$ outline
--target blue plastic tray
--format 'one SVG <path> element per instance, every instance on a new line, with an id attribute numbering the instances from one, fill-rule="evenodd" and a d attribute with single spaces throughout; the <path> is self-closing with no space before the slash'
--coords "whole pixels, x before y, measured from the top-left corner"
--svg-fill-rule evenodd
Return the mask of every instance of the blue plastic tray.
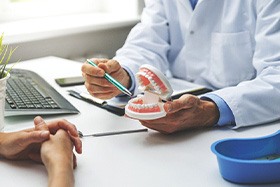
<path id="1" fill-rule="evenodd" d="M 276 183 L 280 182 L 280 130 L 275 133 L 267 136 L 255 138 L 233 139 L 228 139 L 220 140 L 212 144 L 211 149 L 215 156 L 216 154 L 220 172 L 223 178 L 229 181 L 236 183 L 250 183 L 254 184 L 259 183 Z"/>

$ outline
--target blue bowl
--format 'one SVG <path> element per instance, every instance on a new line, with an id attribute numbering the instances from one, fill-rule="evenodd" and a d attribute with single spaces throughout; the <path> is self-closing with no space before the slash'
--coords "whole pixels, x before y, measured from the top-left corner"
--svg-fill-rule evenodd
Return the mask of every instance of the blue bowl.
<path id="1" fill-rule="evenodd" d="M 215 156 L 216 154 L 220 172 L 223 178 L 229 181 L 236 183 L 258 184 L 259 183 L 276 183 L 280 182 L 280 130 L 275 133 L 267 136 L 255 138 L 232 139 L 228 139 L 220 140 L 212 144 L 211 149 Z"/>

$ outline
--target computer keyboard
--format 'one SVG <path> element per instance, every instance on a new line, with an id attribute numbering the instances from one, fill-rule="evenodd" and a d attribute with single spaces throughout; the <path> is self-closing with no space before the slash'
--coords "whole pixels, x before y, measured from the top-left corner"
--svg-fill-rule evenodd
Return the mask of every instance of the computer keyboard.
<path id="1" fill-rule="evenodd" d="M 29 70 L 19 69 L 13 69 L 10 73 L 11 75 L 7 82 L 7 87 L 5 109 L 5 116 L 30 115 L 38 115 L 61 114 L 75 114 L 80 112 L 60 94 L 40 76 L 34 72 Z"/>

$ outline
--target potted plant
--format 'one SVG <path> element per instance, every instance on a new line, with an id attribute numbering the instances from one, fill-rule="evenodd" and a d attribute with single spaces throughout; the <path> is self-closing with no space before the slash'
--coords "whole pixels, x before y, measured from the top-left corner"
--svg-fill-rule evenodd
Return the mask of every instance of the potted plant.
<path id="1" fill-rule="evenodd" d="M 5 78 L 9 73 L 12 68 L 9 68 L 9 70 L 6 70 L 6 67 L 10 60 L 12 55 L 16 49 L 17 48 L 12 49 L 11 47 L 10 49 L 8 45 L 4 45 L 3 42 L 4 34 L 2 34 L 0 38 L 0 79 Z"/>
<path id="2" fill-rule="evenodd" d="M 4 34 L 2 34 L 0 38 L 0 131 L 3 131 L 4 125 L 4 115 L 5 105 L 6 87 L 6 82 L 10 75 L 9 72 L 11 71 L 12 67 L 10 67 L 7 71 L 6 67 L 10 60 L 12 55 L 16 49 L 17 48 L 10 48 L 9 45 L 5 45 L 3 44 L 3 40 Z"/>

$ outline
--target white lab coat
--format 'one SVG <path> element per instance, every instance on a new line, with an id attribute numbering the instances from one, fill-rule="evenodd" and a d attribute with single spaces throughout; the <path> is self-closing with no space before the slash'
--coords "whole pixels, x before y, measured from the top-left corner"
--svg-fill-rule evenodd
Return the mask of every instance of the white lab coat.
<path id="1" fill-rule="evenodd" d="M 234 114 L 237 127 L 261 124 L 280 119 L 280 0 L 200 0 L 193 11 L 188 0 L 145 0 L 146 6 L 143 12 L 141 22 L 134 27 L 130 33 L 125 44 L 117 53 L 115 59 L 124 65 L 130 68 L 135 74 L 141 64 L 149 63 L 166 72 L 169 68 L 173 76 L 204 85 L 215 89 L 214 93 L 223 98 Z"/>

